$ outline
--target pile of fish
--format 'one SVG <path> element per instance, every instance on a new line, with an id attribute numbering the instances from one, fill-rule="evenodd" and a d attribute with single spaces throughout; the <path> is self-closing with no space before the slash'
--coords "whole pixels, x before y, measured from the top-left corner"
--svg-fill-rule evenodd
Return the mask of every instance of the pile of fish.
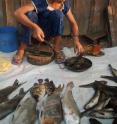
<path id="1" fill-rule="evenodd" d="M 115 119 L 113 123 L 113 124 L 117 123 L 115 122 L 117 119 L 117 86 L 111 86 L 107 85 L 108 82 L 103 80 L 99 81 L 98 82 L 97 80 L 89 84 L 83 85 L 78 86 L 80 87 L 89 88 L 93 88 L 95 92 L 93 96 L 84 106 L 85 111 L 81 113 L 81 116 L 86 116 L 95 118 L 108 119 Z M 110 80 L 115 81 L 117 84 L 117 70 L 114 68 L 109 64 L 109 67 L 113 76 L 101 76 L 102 78 L 106 78 Z M 93 124 L 101 124 L 101 122 L 94 122 L 98 120 L 92 120 L 91 118 L 90 123 Z"/>
<path id="2" fill-rule="evenodd" d="M 39 124 L 62 124 L 60 123 L 65 122 L 67 124 L 71 124 L 71 123 L 75 124 L 79 124 L 80 122 L 80 113 L 73 97 L 72 92 L 72 88 L 74 87 L 73 82 L 69 82 L 66 87 L 64 91 L 64 92 L 63 96 L 62 93 L 64 88 L 64 84 L 63 86 L 60 85 L 57 87 L 56 88 L 53 82 L 54 81 L 50 81 L 47 79 L 44 80 L 46 81 L 42 81 L 41 79 L 38 79 L 39 83 L 34 84 L 34 85 L 31 91 L 31 95 L 36 99 L 37 103 L 36 109 L 38 114 L 38 120 Z M 30 123 L 26 123 L 24 124 L 28 124 Z"/>
<path id="3" fill-rule="evenodd" d="M 31 88 L 26 91 L 25 92 L 23 88 L 20 89 L 19 94 L 18 94 L 11 99 L 8 98 L 9 95 L 20 86 L 26 82 L 22 83 L 20 83 L 16 78 L 13 85 L 0 90 L 0 120 L 5 118 L 8 115 L 14 111 L 13 116 L 10 124 L 35 124 L 36 120 L 39 124 L 60 124 L 64 122 L 66 124 L 79 124 L 81 123 L 81 119 L 84 115 L 91 118 L 89 120 L 90 124 L 101 124 L 101 122 L 94 118 L 108 119 L 112 119 L 114 118 L 113 124 L 116 124 L 117 120 L 117 86 L 111 86 L 107 85 L 108 82 L 104 80 L 98 81 L 97 80 L 89 84 L 83 85 L 78 86 L 80 87 L 89 88 L 93 88 L 95 92 L 92 98 L 86 103 L 84 107 L 85 111 L 84 112 L 80 112 L 78 107 L 74 99 L 72 92 L 74 86 L 73 82 L 68 82 L 66 86 L 66 88 L 64 85 L 60 85 L 56 87 L 54 82 L 48 79 L 38 79 L 38 82 L 33 84 Z M 101 77 L 106 78 L 110 80 L 117 81 L 117 70 L 110 65 L 108 66 L 111 70 L 113 76 L 103 76 Z M 29 92 L 29 96 L 27 98 L 23 97 Z"/>
<path id="4" fill-rule="evenodd" d="M 48 79 L 42 80 L 44 79 L 38 79 L 38 83 L 34 83 L 34 84 L 31 88 L 24 92 L 24 89 L 22 88 L 20 89 L 19 94 L 18 94 L 11 99 L 8 99 L 8 95 L 24 83 L 21 84 L 20 85 L 18 80 L 15 80 L 14 84 L 11 86 L 9 86 L 1 90 L 0 91 L 0 101 L 1 99 L 0 106 L 0 119 L 3 119 L 8 115 L 13 112 L 12 121 L 11 119 L 10 124 L 35 124 L 35 122 L 38 122 L 40 124 L 60 124 L 64 122 L 67 124 L 80 124 L 80 112 L 74 99 L 72 93 L 72 89 L 74 86 L 73 82 L 69 82 L 66 87 L 59 85 L 60 86 L 56 87 L 53 81 L 51 81 Z M 26 94 L 29 92 L 29 93 L 27 96 Z"/>

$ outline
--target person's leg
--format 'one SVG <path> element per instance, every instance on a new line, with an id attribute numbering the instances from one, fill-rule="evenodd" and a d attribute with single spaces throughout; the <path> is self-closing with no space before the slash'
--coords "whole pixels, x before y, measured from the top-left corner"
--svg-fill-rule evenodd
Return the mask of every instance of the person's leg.
<path id="1" fill-rule="evenodd" d="M 55 57 L 55 61 L 58 63 L 60 63 L 64 61 L 65 60 L 65 56 L 61 50 L 62 50 L 62 46 L 61 45 L 62 41 L 62 37 L 64 26 L 64 21 L 63 20 L 64 16 L 62 12 L 63 11 L 57 10 L 53 10 L 55 11 L 51 11 L 48 18 L 49 18 L 49 21 L 51 25 L 50 33 L 51 37 L 55 38 L 54 39 L 54 43 Z"/>
<path id="2" fill-rule="evenodd" d="M 25 48 L 26 49 L 28 44 L 29 44 L 31 37 L 31 30 L 27 27 L 23 25 L 22 24 L 22 28 L 23 32 L 21 40 L 20 45 L 15 56 L 13 58 L 13 62 L 12 60 L 13 64 L 20 64 L 22 61 L 24 57 L 25 52 Z M 38 17 L 36 13 L 37 12 L 30 12 L 26 14 L 30 20 L 36 23 L 38 23 Z"/>

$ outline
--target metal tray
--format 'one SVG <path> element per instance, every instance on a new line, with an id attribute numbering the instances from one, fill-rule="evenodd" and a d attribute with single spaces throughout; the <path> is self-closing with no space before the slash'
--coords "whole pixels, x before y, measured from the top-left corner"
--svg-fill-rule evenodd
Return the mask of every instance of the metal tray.
<path id="1" fill-rule="evenodd" d="M 86 70 L 92 66 L 92 64 L 91 60 L 88 59 L 84 57 L 79 56 L 81 57 L 77 56 L 74 56 L 76 57 L 71 57 L 65 60 L 64 65 L 66 69 L 67 67 L 67 69 L 72 71 L 75 72 L 82 72 Z"/>

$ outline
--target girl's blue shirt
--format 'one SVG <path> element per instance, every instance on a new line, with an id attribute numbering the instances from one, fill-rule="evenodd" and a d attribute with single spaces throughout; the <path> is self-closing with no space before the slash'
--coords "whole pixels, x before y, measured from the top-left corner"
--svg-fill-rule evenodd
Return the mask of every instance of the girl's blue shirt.
<path id="1" fill-rule="evenodd" d="M 44 12 L 46 9 L 47 11 L 48 4 L 47 0 L 32 0 L 32 2 L 38 14 L 39 13 Z M 69 0 L 65 0 L 64 5 L 62 11 L 65 15 L 66 14 L 70 8 L 70 5 Z"/>

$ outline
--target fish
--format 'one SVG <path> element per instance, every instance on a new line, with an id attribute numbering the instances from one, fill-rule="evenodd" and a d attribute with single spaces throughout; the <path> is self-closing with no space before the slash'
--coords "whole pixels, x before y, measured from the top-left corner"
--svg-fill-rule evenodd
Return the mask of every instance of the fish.
<path id="1" fill-rule="evenodd" d="M 33 97 L 29 96 L 25 101 L 24 99 L 23 103 L 20 103 L 17 107 L 13 115 L 12 122 L 12 124 L 35 124 L 36 118 L 36 104 L 37 104 L 35 99 Z"/>
<path id="2" fill-rule="evenodd" d="M 78 107 L 73 97 L 72 90 L 72 89 L 74 86 L 73 82 L 69 82 L 67 85 L 66 90 L 65 88 L 65 92 L 62 98 L 62 104 L 63 108 L 64 116 L 65 119 L 64 119 L 66 123 L 67 124 L 80 124 L 80 112 Z"/>
<path id="3" fill-rule="evenodd" d="M 64 87 L 63 85 L 61 88 L 61 84 L 59 87 L 55 89 L 55 91 L 51 94 L 47 94 L 39 101 L 37 107 L 38 105 L 39 117 L 39 123 L 42 124 L 61 124 L 61 123 L 63 120 L 63 116 L 62 105 L 61 101 L 60 94 L 62 91 Z"/>
<path id="4" fill-rule="evenodd" d="M 7 101 L 1 103 L 0 106 L 0 120 L 4 118 L 15 110 L 17 106 L 20 101 L 24 96 L 27 92 L 28 91 L 24 92 L 24 90 L 25 89 L 21 88 L 18 95 L 14 96 L 11 100 L 7 100 Z"/>
<path id="5" fill-rule="evenodd" d="M 55 85 L 53 81 L 49 81 L 49 79 L 45 79 L 45 80 L 44 82 L 41 78 L 40 80 L 39 78 L 38 83 L 35 83 L 32 88 L 31 91 L 31 95 L 38 101 L 40 96 L 41 97 L 42 97 L 47 94 L 52 94 L 50 93 L 54 92 L 55 88 Z"/>
<path id="6" fill-rule="evenodd" d="M 81 116 L 86 116 L 91 115 L 89 114 L 93 111 L 99 111 L 105 108 L 105 107 L 109 102 L 111 99 L 112 98 L 108 98 L 105 94 L 101 93 L 100 94 L 97 104 L 96 103 L 93 107 L 89 108 L 83 112 L 82 111 Z M 90 105 L 90 104 L 89 103 L 89 105 Z"/>
<path id="7" fill-rule="evenodd" d="M 84 109 L 87 110 L 94 107 L 98 102 L 99 100 L 100 95 L 100 91 L 98 90 L 96 90 L 93 96 L 89 101 L 89 102 L 85 104 Z"/>
<path id="8" fill-rule="evenodd" d="M 89 120 L 90 124 L 103 124 L 101 122 L 93 118 L 90 118 Z"/>
<path id="9" fill-rule="evenodd" d="M 16 79 L 13 84 L 12 86 L 9 86 L 5 88 L 0 90 L 0 103 L 7 101 L 8 97 L 10 94 L 11 93 L 15 90 L 20 86 L 24 84 L 25 83 L 27 82 L 22 83 L 18 83 L 20 82 Z"/>
<path id="10" fill-rule="evenodd" d="M 43 97 L 46 93 L 46 87 L 42 82 L 40 83 L 35 83 L 31 89 L 30 92 L 33 98 L 34 97 L 36 100 L 37 102 L 39 99 L 39 97 Z"/>
<path id="11" fill-rule="evenodd" d="M 46 90 L 47 94 L 52 94 L 54 91 L 56 87 L 55 86 L 54 82 L 51 80 L 50 82 L 49 79 L 46 78 L 44 84 L 46 86 Z"/>

